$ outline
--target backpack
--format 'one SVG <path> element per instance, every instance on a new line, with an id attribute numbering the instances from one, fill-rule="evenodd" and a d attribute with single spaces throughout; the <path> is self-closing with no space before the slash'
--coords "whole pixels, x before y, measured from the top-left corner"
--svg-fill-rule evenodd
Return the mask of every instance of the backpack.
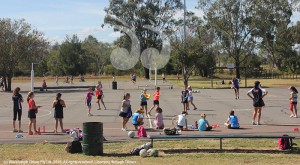
<path id="1" fill-rule="evenodd" d="M 174 135 L 178 134 L 177 129 L 175 128 L 169 129 L 171 128 L 166 128 L 163 130 L 166 135 Z"/>
<path id="2" fill-rule="evenodd" d="M 292 139 L 290 138 L 279 138 L 278 141 L 278 145 L 279 149 L 283 150 L 292 149 L 292 144 L 293 146 Z M 287 135 L 281 135 L 284 136 L 289 136 Z"/>
<path id="3" fill-rule="evenodd" d="M 71 154 L 76 153 L 82 153 L 82 146 L 80 142 L 78 141 L 75 141 L 67 143 L 66 148 L 65 146 L 65 150 L 69 153 L 73 153 Z"/>
<path id="4" fill-rule="evenodd" d="M 138 137 L 147 137 L 147 134 L 145 128 L 141 125 L 140 127 L 139 125 L 138 133 Z"/>
<path id="5" fill-rule="evenodd" d="M 130 151 L 131 156 L 132 155 L 139 155 L 140 150 L 144 149 L 140 147 L 137 147 L 133 149 Z"/>

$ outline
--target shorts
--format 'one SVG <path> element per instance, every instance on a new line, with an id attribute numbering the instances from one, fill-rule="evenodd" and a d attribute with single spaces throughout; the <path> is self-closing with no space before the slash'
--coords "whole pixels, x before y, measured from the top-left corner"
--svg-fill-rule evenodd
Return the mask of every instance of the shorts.
<path id="1" fill-rule="evenodd" d="M 63 114 L 63 110 L 58 110 L 54 112 L 54 118 L 64 118 Z"/>
<path id="2" fill-rule="evenodd" d="M 22 110 L 20 109 L 14 109 L 13 114 L 13 121 L 16 121 L 18 115 L 18 121 L 22 120 L 21 119 L 22 114 Z"/>
<path id="3" fill-rule="evenodd" d="M 230 125 L 228 125 L 228 129 L 239 129 L 241 127 L 233 127 Z"/>
<path id="4" fill-rule="evenodd" d="M 193 101 L 193 96 L 189 96 L 188 99 L 188 101 Z"/>
<path id="5" fill-rule="evenodd" d="M 159 100 L 154 100 L 153 103 L 155 105 L 159 105 Z"/>
<path id="6" fill-rule="evenodd" d="M 239 86 L 234 86 L 234 89 L 239 89 Z"/>
<path id="7" fill-rule="evenodd" d="M 91 107 L 91 102 L 87 102 L 86 105 L 89 107 Z"/>
<path id="8" fill-rule="evenodd" d="M 187 104 L 188 102 L 188 100 L 186 99 L 182 101 L 183 104 Z"/>
<path id="9" fill-rule="evenodd" d="M 141 101 L 140 106 L 147 106 L 147 102 L 142 102 Z"/>
<path id="10" fill-rule="evenodd" d="M 119 114 L 119 116 L 125 118 L 129 118 L 127 119 L 131 118 L 132 114 L 132 112 L 127 112 L 129 113 L 123 112 L 121 111 Z"/>
<path id="11" fill-rule="evenodd" d="M 292 111 L 295 105 L 296 107 L 297 103 L 297 102 L 290 101 L 290 110 Z"/>
<path id="12" fill-rule="evenodd" d="M 177 125 L 178 128 L 182 130 L 183 128 L 183 126 L 179 125 Z"/>
<path id="13" fill-rule="evenodd" d="M 36 119 L 36 111 L 34 110 L 28 110 L 28 118 L 32 119 Z"/>
<path id="14" fill-rule="evenodd" d="M 101 100 L 103 95 L 98 95 L 97 98 L 99 100 Z"/>
<path id="15" fill-rule="evenodd" d="M 253 106 L 256 107 L 261 107 L 265 106 L 265 104 L 263 100 L 262 99 L 258 99 L 260 100 L 256 102 L 257 101 L 253 101 Z"/>

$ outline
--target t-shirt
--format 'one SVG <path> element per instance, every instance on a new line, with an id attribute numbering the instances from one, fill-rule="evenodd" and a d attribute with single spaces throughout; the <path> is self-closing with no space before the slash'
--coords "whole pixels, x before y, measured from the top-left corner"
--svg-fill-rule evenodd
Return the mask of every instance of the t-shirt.
<path id="1" fill-rule="evenodd" d="M 36 107 L 35 101 L 32 99 L 31 98 L 28 102 L 28 106 L 29 110 L 37 110 L 33 108 Z"/>
<path id="2" fill-rule="evenodd" d="M 297 93 L 293 92 L 291 92 L 291 97 L 292 95 L 291 101 L 295 103 L 297 103 L 297 97 L 298 99 Z"/>
<path id="3" fill-rule="evenodd" d="M 23 100 L 22 95 L 18 93 L 18 94 L 12 96 L 13 104 L 14 111 L 15 110 L 22 110 L 22 107 L 21 103 Z"/>
<path id="4" fill-rule="evenodd" d="M 186 124 L 186 116 L 181 114 L 182 115 L 178 115 L 178 118 L 177 125 L 181 126 L 185 126 Z"/>
<path id="5" fill-rule="evenodd" d="M 140 95 L 141 101 L 142 102 L 147 102 L 147 98 L 145 97 L 143 93 Z"/>
<path id="6" fill-rule="evenodd" d="M 92 100 L 93 93 L 92 92 L 88 92 L 86 96 L 86 100 L 87 102 L 91 102 Z"/>
<path id="7" fill-rule="evenodd" d="M 239 81 L 236 77 L 234 80 L 233 78 L 233 83 L 234 87 L 239 87 Z"/>
<path id="8" fill-rule="evenodd" d="M 155 120 L 156 126 L 156 127 L 163 128 L 164 126 L 163 120 L 163 116 L 162 113 L 156 113 L 155 119 L 157 120 Z"/>
<path id="9" fill-rule="evenodd" d="M 229 116 L 229 118 L 230 124 L 232 128 L 239 128 L 239 126 L 238 117 L 236 116 L 231 116 L 233 115 Z"/>
<path id="10" fill-rule="evenodd" d="M 130 106 L 130 100 L 124 100 L 123 99 L 122 104 L 125 106 L 121 108 L 121 112 L 128 113 Z"/>
<path id="11" fill-rule="evenodd" d="M 189 91 L 187 90 L 183 90 L 182 93 L 182 100 L 183 102 L 187 100 L 188 99 Z"/>
<path id="12" fill-rule="evenodd" d="M 262 98 L 264 92 L 265 94 L 266 90 L 262 88 L 258 87 L 260 88 L 258 89 L 253 88 L 248 91 L 247 94 L 252 93 L 254 98 L 257 99 Z"/>
<path id="13" fill-rule="evenodd" d="M 158 91 L 157 91 L 152 95 L 154 96 L 154 100 L 160 101 L 159 100 L 160 96 L 160 92 Z"/>
<path id="14" fill-rule="evenodd" d="M 141 114 L 139 113 L 134 113 L 132 117 L 132 124 L 139 124 L 138 119 L 139 119 L 139 117 L 141 122 L 143 118 Z"/>
<path id="15" fill-rule="evenodd" d="M 209 122 L 205 119 L 203 119 L 201 118 L 198 122 L 198 130 L 201 131 L 206 131 L 207 130 L 206 126 L 208 123 Z"/>

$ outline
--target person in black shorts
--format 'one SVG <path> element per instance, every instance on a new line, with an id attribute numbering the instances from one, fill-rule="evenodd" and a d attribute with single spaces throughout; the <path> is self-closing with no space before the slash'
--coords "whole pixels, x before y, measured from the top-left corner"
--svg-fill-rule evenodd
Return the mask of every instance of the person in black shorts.
<path id="1" fill-rule="evenodd" d="M 252 124 L 255 125 L 261 125 L 260 123 L 261 113 L 262 107 L 265 106 L 263 99 L 268 93 L 269 92 L 262 88 L 261 89 L 261 85 L 259 81 L 256 81 L 254 87 L 255 88 L 253 88 L 247 92 L 247 94 L 253 101 L 254 112 L 253 113 Z M 255 123 L 256 116 L 258 116 L 257 119 L 257 123 Z"/>
<path id="2" fill-rule="evenodd" d="M 58 121 L 59 121 L 61 129 L 61 132 L 64 133 L 63 125 L 63 121 L 62 121 L 64 117 L 63 114 L 63 108 L 67 107 L 66 106 L 65 102 L 61 98 L 62 94 L 60 93 L 59 92 L 56 96 L 56 98 L 53 102 L 53 106 L 52 106 L 55 110 L 54 115 L 55 121 L 56 119 L 55 128 L 55 133 L 57 133 Z"/>
<path id="3" fill-rule="evenodd" d="M 21 94 L 18 92 L 20 92 L 20 88 L 18 87 L 13 90 L 12 102 L 13 100 L 13 132 L 24 132 L 21 129 L 21 123 L 22 109 L 22 105 L 21 103 L 23 102 L 23 98 Z M 16 126 L 15 124 L 17 118 L 19 122 L 19 126 L 17 131 Z"/>
<path id="4" fill-rule="evenodd" d="M 181 100 L 183 101 L 181 101 L 183 105 L 183 111 L 187 113 L 188 103 L 188 97 L 189 91 L 187 90 L 187 86 L 184 86 L 184 89 L 181 93 Z"/>

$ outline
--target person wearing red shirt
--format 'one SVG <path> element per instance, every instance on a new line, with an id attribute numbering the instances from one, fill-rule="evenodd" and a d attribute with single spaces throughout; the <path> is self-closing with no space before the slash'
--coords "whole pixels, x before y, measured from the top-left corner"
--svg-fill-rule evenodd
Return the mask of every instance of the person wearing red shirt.
<path id="1" fill-rule="evenodd" d="M 36 126 L 36 115 L 38 112 L 38 108 L 42 107 L 40 106 L 36 106 L 36 104 L 34 100 L 34 94 L 33 92 L 29 92 L 27 97 L 28 109 L 29 107 L 28 113 L 28 117 L 30 120 L 29 125 L 29 129 L 28 134 L 31 135 L 36 134 L 34 135 L 41 134 L 37 131 Z M 32 126 L 33 124 L 34 132 L 32 132 L 32 131 Z"/>
<path id="2" fill-rule="evenodd" d="M 153 102 L 153 106 L 151 107 L 149 112 L 148 113 L 149 116 L 151 116 L 151 111 L 154 109 L 152 108 L 159 107 L 159 102 L 160 94 L 159 90 L 160 92 L 160 87 L 157 87 L 155 93 L 153 95 L 153 99 L 154 97 Z"/>

